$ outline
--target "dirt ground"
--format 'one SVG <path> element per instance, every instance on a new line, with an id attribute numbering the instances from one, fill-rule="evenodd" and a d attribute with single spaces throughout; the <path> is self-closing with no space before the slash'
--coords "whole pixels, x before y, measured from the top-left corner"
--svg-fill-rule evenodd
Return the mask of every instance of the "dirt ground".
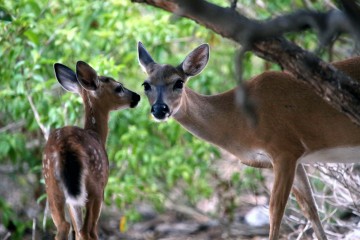
<path id="1" fill-rule="evenodd" d="M 127 223 L 129 229 L 125 232 L 120 232 L 120 221 L 122 217 L 122 213 L 116 208 L 111 206 L 104 206 L 99 221 L 99 239 L 110 240 L 115 239 L 138 240 L 162 239 L 167 240 L 195 239 L 199 240 L 206 239 L 262 239 L 260 238 L 253 238 L 257 235 L 265 237 L 268 233 L 268 227 L 264 227 L 256 229 L 252 229 L 240 222 L 240 219 L 230 226 L 225 226 L 215 219 L 201 219 L 197 216 L 193 217 L 190 213 L 183 213 L 182 211 L 170 210 L 160 213 L 155 212 L 150 205 L 142 204 L 139 208 L 139 212 L 142 216 L 142 221 L 135 223 Z M 16 218 L 21 221 L 33 222 L 32 226 L 27 228 L 24 234 L 20 239 L 54 239 L 55 228 L 48 213 L 47 222 L 47 226 L 44 232 L 42 224 L 45 206 L 36 202 L 37 179 L 34 175 L 28 174 L 24 175 L 18 174 L 14 175 L 10 166 L 0 168 L 0 196 L 15 210 Z M 15 230 L 16 224 L 14 223 L 7 227 L 0 221 L 0 239 L 15 239 L 11 232 Z"/>
<path id="2" fill-rule="evenodd" d="M 225 239 L 229 240 L 248 239 L 258 240 L 267 239 L 269 231 L 267 202 L 269 196 L 261 196 L 245 195 L 240 198 L 238 206 L 235 211 L 233 220 L 230 224 L 220 217 L 212 217 L 208 214 L 202 213 L 199 209 L 205 210 L 212 207 L 215 201 L 220 199 L 211 199 L 199 203 L 196 208 L 187 206 L 178 205 L 174 203 L 166 203 L 164 212 L 158 213 L 148 203 L 139 203 L 137 207 L 138 211 L 142 217 L 140 221 L 135 223 L 127 223 L 127 229 L 124 233 L 120 231 L 120 224 L 123 214 L 119 209 L 113 206 L 104 206 L 99 221 L 99 238 L 103 240 L 113 240 L 117 239 L 132 240 L 215 240 Z M 18 225 L 14 222 L 6 225 L 3 221 L 6 213 L 4 206 L 0 204 L 0 238 L 5 240 L 10 239 L 54 239 L 55 228 L 48 213 L 46 228 L 43 228 L 43 218 L 45 206 L 43 201 L 39 203 L 35 200 L 41 195 L 43 190 L 37 176 L 31 173 L 21 174 L 10 165 L 7 166 L 0 166 L 0 196 L 10 206 L 14 209 L 17 221 L 30 222 L 21 237 L 17 238 L 12 234 Z M 314 239 L 312 230 L 309 224 L 299 211 L 288 204 L 286 215 L 283 220 L 281 232 L 284 239 Z M 360 239 L 360 232 L 359 217 L 351 215 L 342 221 L 341 227 L 337 222 L 330 227 L 325 225 L 326 229 L 334 229 L 329 235 L 329 239 L 344 239 L 351 240 Z"/>
<path id="3" fill-rule="evenodd" d="M 99 239 L 110 240 L 115 239 L 138 240 L 150 240 L 154 239 L 171 240 L 180 240 L 231 239 L 266 239 L 269 227 L 266 223 L 262 226 L 251 226 L 245 222 L 245 217 L 246 213 L 252 206 L 244 206 L 236 212 L 233 223 L 227 224 L 221 219 L 211 218 L 204 214 L 199 213 L 199 211 L 186 206 L 170 206 L 163 213 L 158 213 L 152 209 L 151 205 L 142 203 L 138 206 L 138 210 L 142 217 L 141 221 L 134 223 L 127 223 L 127 231 L 123 232 L 120 231 L 120 222 L 122 218 L 122 213 L 116 207 L 110 206 L 104 206 L 102 212 L 99 222 Z M 15 211 L 11 214 L 16 214 L 17 221 L 30 222 L 29 226 L 25 229 L 24 234 L 20 239 L 54 239 L 55 228 L 48 212 L 47 214 L 45 231 L 43 227 L 43 218 L 45 206 L 44 201 L 39 203 L 35 200 L 42 194 L 42 185 L 38 183 L 38 177 L 31 173 L 21 174 L 10 165 L 5 166 L 0 166 L 0 195 Z M 0 239 L 16 239 L 12 233 L 17 227 L 16 223 L 11 223 L 6 226 L 0 221 Z M 211 202 L 200 203 L 202 208 L 207 207 L 212 204 Z M 256 200 L 257 202 L 266 201 L 267 200 Z M 0 209 L 5 214 L 4 209 Z M 0 219 L 4 219 L 4 215 Z"/>

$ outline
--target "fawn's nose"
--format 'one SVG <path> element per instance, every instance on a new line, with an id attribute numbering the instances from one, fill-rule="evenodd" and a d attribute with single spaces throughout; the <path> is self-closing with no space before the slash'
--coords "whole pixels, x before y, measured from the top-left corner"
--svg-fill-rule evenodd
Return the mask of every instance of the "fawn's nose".
<path id="1" fill-rule="evenodd" d="M 169 116 L 169 109 L 167 105 L 162 103 L 158 103 L 160 104 L 154 104 L 151 108 L 151 112 L 152 114 L 156 119 L 163 120 Z"/>
<path id="2" fill-rule="evenodd" d="M 138 93 L 133 93 L 130 105 L 131 109 L 132 108 L 136 107 L 138 103 L 140 100 L 140 95 L 136 94 Z"/>

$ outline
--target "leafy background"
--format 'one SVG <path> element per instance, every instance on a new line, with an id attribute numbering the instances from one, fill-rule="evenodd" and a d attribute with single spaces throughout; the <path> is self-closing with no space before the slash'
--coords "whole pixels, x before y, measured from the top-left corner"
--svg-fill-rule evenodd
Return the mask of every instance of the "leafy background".
<path id="1" fill-rule="evenodd" d="M 137 62 L 137 42 L 141 40 L 157 62 L 177 64 L 183 60 L 187 53 L 205 41 L 211 45 L 211 59 L 205 71 L 188 83 L 191 88 L 203 94 L 215 94 L 234 87 L 234 55 L 238 46 L 189 20 L 180 18 L 160 10 L 122 0 L 99 1 L 43 0 L 20 0 L 15 1 L 0 1 L 0 159 L 1 171 L 24 188 L 32 188 L 30 195 L 22 196 L 22 203 L 27 203 L 28 197 L 37 200 L 36 204 L 43 210 L 45 199 L 41 169 L 42 148 L 46 142 L 40 124 L 45 131 L 66 125 L 83 125 L 83 111 L 80 97 L 64 91 L 54 78 L 53 63 L 59 62 L 74 68 L 76 61 L 81 60 L 88 62 L 102 75 L 112 76 L 143 96 L 140 106 L 134 109 L 111 113 L 110 130 L 107 147 L 111 168 L 111 172 L 105 195 L 105 201 L 108 206 L 115 206 L 128 217 L 130 222 L 138 220 L 136 205 L 140 202 L 150 202 L 161 212 L 166 201 L 180 201 L 192 207 L 200 200 L 212 196 L 219 186 L 217 161 L 225 156 L 217 149 L 187 133 L 173 120 L 163 123 L 153 122 L 141 85 L 145 77 Z M 307 6 L 307 1 L 292 1 L 288 0 L 269 2 L 244 0 L 239 2 L 242 11 L 249 17 L 264 19 L 293 9 Z M 21 214 L 17 204 L 10 201 L 3 193 L 0 197 L 0 221 L 7 227 L 10 223 L 16 226 L 16 236 L 21 236 L 33 220 L 26 214 Z M 246 191 L 256 192 L 259 184 L 265 180 L 260 171 L 244 167 L 226 182 L 238 193 Z M 244 75 L 248 78 L 269 69 L 279 68 L 248 53 L 244 65 Z M 287 36 L 309 50 L 316 48 L 317 41 L 314 34 L 308 32 L 300 35 L 291 34 Z M 349 54 L 348 50 L 335 47 L 323 53 L 325 58 L 343 58 Z M 324 9 L 327 5 L 322 2 L 310 4 L 312 8 Z M 211 2 L 227 7 L 230 1 L 219 0 Z M 174 188 L 181 193 L 181 200 L 173 196 Z M 43 213 L 39 211 L 35 217 L 39 222 Z M 15 190 L 1 186 L 3 192 Z"/>

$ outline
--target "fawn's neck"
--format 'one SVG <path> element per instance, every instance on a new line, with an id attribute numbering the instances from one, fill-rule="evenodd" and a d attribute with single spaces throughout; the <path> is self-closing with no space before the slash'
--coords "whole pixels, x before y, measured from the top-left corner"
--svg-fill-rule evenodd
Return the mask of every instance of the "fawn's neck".
<path id="1" fill-rule="evenodd" d="M 93 103 L 92 103 L 90 99 L 85 99 L 83 100 L 88 102 L 85 105 L 85 120 L 84 129 L 87 130 L 91 130 L 95 132 L 99 135 L 100 139 L 104 146 L 105 146 L 108 134 L 108 130 L 109 110 L 101 106 L 97 106 Z"/>

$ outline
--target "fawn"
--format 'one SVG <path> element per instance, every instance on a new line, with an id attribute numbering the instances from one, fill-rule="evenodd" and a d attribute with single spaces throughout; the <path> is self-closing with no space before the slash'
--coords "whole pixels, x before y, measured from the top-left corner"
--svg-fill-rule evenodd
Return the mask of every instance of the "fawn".
<path id="1" fill-rule="evenodd" d="M 109 171 L 109 164 L 105 145 L 108 133 L 108 123 L 110 111 L 136 107 L 140 99 L 139 95 L 125 88 L 123 84 L 105 76 L 98 76 L 96 71 L 89 64 L 79 60 L 76 65 L 76 73 L 66 66 L 59 63 L 54 64 L 55 75 L 58 81 L 65 90 L 78 94 L 82 97 L 85 111 L 85 124 L 83 129 L 72 125 L 53 130 L 46 144 L 43 157 L 43 171 L 51 214 L 57 229 L 56 240 L 68 239 L 70 225 L 65 218 L 65 205 L 67 205 L 71 219 L 72 225 L 76 235 L 76 239 L 98 239 L 97 230 L 97 224 L 104 196 L 104 189 L 107 183 Z M 84 222 L 82 216 L 82 208 L 86 209 Z"/>

